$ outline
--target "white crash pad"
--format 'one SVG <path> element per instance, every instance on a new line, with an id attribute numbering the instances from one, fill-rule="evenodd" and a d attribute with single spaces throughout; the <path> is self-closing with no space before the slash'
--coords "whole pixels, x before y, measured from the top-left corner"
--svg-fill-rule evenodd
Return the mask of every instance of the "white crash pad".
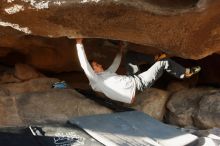
<path id="1" fill-rule="evenodd" d="M 164 124 L 141 112 L 132 111 L 130 112 L 124 112 L 111 114 L 97 115 L 81 117 L 74 118 L 70 120 L 70 123 L 77 125 L 83 129 L 94 138 L 105 145 L 110 146 L 175 146 L 194 145 L 198 138 L 198 137 L 189 133 L 182 132 L 181 130 L 169 125 Z"/>

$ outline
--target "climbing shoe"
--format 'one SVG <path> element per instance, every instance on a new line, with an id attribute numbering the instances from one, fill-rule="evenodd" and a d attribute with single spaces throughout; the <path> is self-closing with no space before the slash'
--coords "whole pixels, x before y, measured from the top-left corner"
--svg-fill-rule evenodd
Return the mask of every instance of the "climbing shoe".
<path id="1" fill-rule="evenodd" d="M 154 56 L 154 60 L 157 61 L 167 58 L 169 58 L 167 54 L 163 53 L 159 54 L 158 54 Z"/>
<path id="2" fill-rule="evenodd" d="M 189 70 L 185 73 L 185 77 L 188 78 L 195 74 L 196 74 L 201 71 L 201 67 L 200 66 L 197 66 L 189 68 Z"/>

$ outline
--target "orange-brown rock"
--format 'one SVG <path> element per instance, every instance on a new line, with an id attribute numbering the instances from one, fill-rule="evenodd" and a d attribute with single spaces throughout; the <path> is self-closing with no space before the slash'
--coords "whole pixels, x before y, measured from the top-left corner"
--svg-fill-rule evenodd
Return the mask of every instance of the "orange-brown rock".
<path id="1" fill-rule="evenodd" d="M 17 64 L 15 64 L 15 75 L 18 79 L 23 80 L 28 80 L 40 77 L 40 76 L 44 76 L 43 75 L 35 70 L 35 69 L 28 65 L 19 63 Z"/>
<path id="2" fill-rule="evenodd" d="M 37 0 L 31 1 L 17 0 L 15 1 L 9 0 L 0 1 L 0 62 L 11 65 L 18 63 L 28 64 L 41 71 L 60 72 L 81 71 L 75 49 L 75 41 L 69 39 L 66 37 L 76 38 L 76 37 L 124 40 L 130 42 L 129 49 L 149 54 L 154 54 L 159 51 L 163 51 L 173 56 L 192 59 L 201 59 L 211 54 L 220 52 L 220 45 L 219 41 L 220 33 L 219 9 L 220 1 L 216 0 L 188 0 L 184 1 L 176 0 L 141 0 L 137 1 L 129 0 L 125 1 L 105 0 L 107 1 L 81 0 L 69 1 L 61 0 L 57 2 L 51 0 L 45 1 Z M 107 66 L 111 63 L 117 50 L 115 47 L 104 46 L 103 40 L 90 39 L 85 41 L 87 55 L 89 59 L 95 59 Z M 207 72 L 213 65 L 203 65 L 207 62 L 202 60 L 202 66 L 208 75 L 203 75 L 204 81 L 199 83 L 211 83 L 215 82 L 218 75 L 214 71 L 215 77 L 211 75 L 213 71 Z M 218 84 L 220 79 L 217 79 Z"/>
<path id="3" fill-rule="evenodd" d="M 0 79 L 0 83 L 4 83 L 2 84 L 7 83 L 14 83 L 22 81 L 20 80 L 14 76 L 14 74 L 9 72 L 5 72 L 1 75 Z"/>
<path id="4" fill-rule="evenodd" d="M 21 39 L 10 40 L 11 42 L 7 49 L 8 49 L 8 53 L 3 53 L 1 59 L 0 57 L 0 62 L 4 62 L 6 64 L 13 65 L 17 63 L 21 63 L 28 64 L 35 68 L 39 70 L 54 72 L 61 72 L 78 71 L 82 71 L 81 67 L 80 67 L 76 51 L 75 45 L 75 41 L 64 38 L 48 39 L 50 38 L 36 37 L 32 36 L 28 37 L 27 36 L 19 38 Z M 115 55 L 118 50 L 117 48 L 113 46 L 105 45 L 103 40 L 92 39 L 84 41 L 86 53 L 87 53 L 88 59 L 94 59 L 98 61 L 103 63 L 103 65 L 107 67 L 112 61 Z M 0 46 L 5 44 L 4 42 L 0 42 Z M 15 48 L 19 46 L 19 50 Z M 1 46 L 0 48 L 0 55 L 1 53 Z"/>
<path id="5" fill-rule="evenodd" d="M 172 56 L 176 56 L 185 59 L 194 59 L 196 60 L 208 57 L 203 60 L 196 62 L 203 67 L 199 76 L 202 80 L 198 79 L 198 83 L 206 84 L 211 83 L 220 84 L 219 72 L 217 71 L 219 59 L 219 55 L 209 55 L 220 52 L 220 0 L 141 0 L 137 1 L 131 0 L 62 0 L 57 1 L 51 0 L 0 0 L 0 63 L 13 66 L 18 63 L 31 65 L 35 70 L 28 67 L 17 67 L 16 72 L 4 72 L 1 75 L 1 90 L 0 95 L 5 96 L 11 95 L 9 99 L 4 97 L 1 100 L 1 108 L 9 106 L 13 107 L 7 111 L 16 113 L 12 117 L 20 123 L 24 121 L 20 116 L 15 115 L 18 111 L 14 106 L 17 99 L 18 94 L 25 94 L 25 97 L 21 96 L 19 102 L 27 101 L 26 96 L 30 97 L 30 101 L 37 102 L 37 96 L 43 97 L 45 95 L 39 94 L 33 95 L 33 101 L 30 92 L 45 92 L 51 88 L 51 84 L 59 80 L 57 79 L 37 78 L 39 76 L 35 69 L 51 73 L 75 72 L 82 71 L 76 54 L 75 43 L 71 38 L 76 38 L 78 37 L 89 38 L 84 41 L 86 53 L 89 59 L 95 59 L 106 67 L 111 63 L 117 51 L 116 47 L 109 45 L 102 39 L 123 40 L 129 42 L 128 49 L 148 54 L 154 54 L 162 51 L 167 53 Z M 195 124 L 193 120 L 193 116 L 196 110 L 197 102 L 201 99 L 200 97 L 211 92 L 198 89 L 189 93 L 186 90 L 177 92 L 168 103 L 168 107 L 170 111 L 168 118 L 171 123 L 177 124 L 183 126 Z M 209 121 L 206 121 L 196 124 L 202 127 L 210 127 Z M 208 101 L 201 105 L 202 111 L 209 113 L 206 109 L 202 108 Z M 71 80 L 71 85 L 75 87 L 80 86 Z M 163 106 L 157 108 L 163 115 Z M 161 105 L 165 104 L 165 100 L 161 101 L 158 99 Z M 152 108 L 147 110 L 154 114 Z M 123 62 L 120 69 L 123 73 Z M 30 81 L 20 82 L 23 80 L 28 80 Z M 80 106 L 81 102 L 75 104 Z M 24 106 L 25 111 L 29 109 Z M 164 117 L 159 115 L 158 119 Z M 174 90 L 178 91 L 181 87 Z M 80 77 L 77 81 L 81 81 Z M 38 110 L 37 114 L 41 114 Z M 57 111 L 58 115 L 61 114 Z M 37 79 L 29 80 L 33 78 Z M 71 98 L 65 99 L 70 100 Z"/>
<path id="6" fill-rule="evenodd" d="M 61 0 L 57 2 L 51 0 L 45 1 L 38 0 L 32 1 L 0 1 L 1 18 L 0 22 L 1 36 L 1 41 L 0 43 L 4 51 L 0 54 L 5 54 L 9 51 L 5 50 L 11 48 L 17 51 L 21 50 L 22 43 L 18 42 L 27 34 L 26 39 L 28 40 L 29 36 L 43 36 L 47 39 L 53 37 L 61 37 L 66 36 L 74 38 L 79 37 L 102 38 L 117 39 L 150 46 L 158 48 L 173 55 L 185 58 L 199 59 L 216 52 L 220 52 L 218 39 L 220 34 L 220 25 L 219 16 L 220 12 L 219 8 L 220 4 L 219 0 L 191 0 L 183 1 L 177 0 L 173 1 L 167 0 L 160 0 L 156 1 L 150 0 L 146 1 L 146 0 L 135 1 L 131 0 L 124 1 L 120 0 L 116 1 L 112 0 L 101 1 L 87 0 L 83 0 L 69 1 Z M 46 50 L 46 49 L 50 47 L 46 42 L 42 41 L 39 45 Z M 9 47 L 13 44 L 20 44 L 15 47 Z"/>

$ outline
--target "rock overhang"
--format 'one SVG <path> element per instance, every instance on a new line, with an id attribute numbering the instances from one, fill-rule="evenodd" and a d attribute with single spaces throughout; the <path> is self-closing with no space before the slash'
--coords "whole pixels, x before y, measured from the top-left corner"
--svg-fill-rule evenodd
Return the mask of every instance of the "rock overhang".
<path id="1" fill-rule="evenodd" d="M 159 49 L 172 55 L 189 59 L 200 59 L 212 54 L 220 51 L 220 44 L 219 40 L 220 34 L 220 22 L 219 18 L 220 12 L 218 8 L 220 4 L 219 0 L 191 0 L 183 1 L 177 0 L 173 1 L 169 0 L 159 0 L 155 1 L 151 0 L 125 0 L 61 0 L 57 1 L 49 0 L 45 1 L 39 0 L 4 0 L 0 2 L 1 7 L 0 22 L 1 35 L 0 46 L 3 47 L 8 47 L 7 45 L 16 41 L 19 41 L 19 37 L 26 36 L 24 35 L 54 38 L 66 36 L 70 38 L 82 37 L 85 38 L 101 38 L 118 40 L 122 40 Z"/>
<path id="2" fill-rule="evenodd" d="M 116 48 L 112 48 L 102 47 L 104 39 L 122 40 L 130 42 L 129 49 L 149 54 L 148 53 L 156 51 L 163 51 L 171 55 L 187 59 L 200 59 L 217 52 L 220 52 L 220 22 L 219 18 L 220 10 L 219 11 L 220 2 L 216 0 L 188 0 L 184 1 L 178 0 L 91 0 L 66 0 L 54 1 L 50 0 L 46 1 L 40 0 L 2 0 L 0 3 L 0 63 L 6 55 L 6 60 L 13 65 L 21 61 L 25 61 L 21 63 L 28 64 L 42 71 L 49 71 L 55 73 L 75 71 L 82 71 L 76 54 L 73 47 L 75 43 L 72 39 L 79 37 L 87 38 L 84 43 L 88 57 L 104 60 L 102 63 L 106 63 L 106 59 L 110 64 L 116 52 Z M 199 75 L 199 84 L 213 84 L 220 83 L 219 74 L 215 68 L 218 68 L 219 56 L 215 54 L 197 62 L 202 67 L 202 71 Z M 74 73 L 71 77 L 77 84 L 77 88 L 82 81 L 82 77 Z M 197 82 L 198 75 L 193 82 Z M 79 79 L 75 81 L 72 76 Z M 18 58 L 14 60 L 14 57 Z"/>

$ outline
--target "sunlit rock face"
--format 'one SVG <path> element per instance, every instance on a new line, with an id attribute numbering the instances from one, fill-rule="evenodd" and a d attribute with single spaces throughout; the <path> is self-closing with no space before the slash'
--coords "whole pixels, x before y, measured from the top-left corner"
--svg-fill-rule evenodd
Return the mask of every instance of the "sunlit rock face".
<path id="1" fill-rule="evenodd" d="M 179 57 L 185 59 L 201 59 L 208 56 L 208 59 L 198 61 L 202 68 L 201 77 L 203 81 L 198 81 L 201 83 L 219 83 L 218 72 L 214 69 L 219 67 L 216 63 L 214 68 L 212 63 L 220 61 L 218 55 L 215 54 L 214 58 L 210 57 L 209 55 L 220 52 L 219 40 L 220 36 L 220 8 L 220 1 L 216 0 L 137 0 L 67 0 L 43 0 L 0 0 L 0 62 L 9 65 L 13 66 L 18 63 L 28 64 L 41 71 L 58 72 L 82 71 L 76 53 L 75 42 L 72 38 L 82 37 L 87 38 L 91 38 L 84 41 L 86 53 L 89 59 L 94 59 L 108 67 L 111 63 L 118 49 L 115 47 L 106 45 L 104 39 L 124 40 L 129 42 L 128 49 L 148 54 L 156 54 L 162 51 L 168 53 L 169 55 Z M 93 38 L 102 38 L 97 40 Z"/>
<path id="2" fill-rule="evenodd" d="M 32 122 L 37 123 L 47 121 L 56 121 L 56 117 L 63 121 L 72 116 L 87 115 L 95 113 L 111 113 L 112 111 L 104 107 L 100 106 L 76 93 L 68 90 L 62 91 L 51 91 L 52 80 L 54 82 L 60 81 L 57 79 L 45 79 L 43 73 L 60 73 L 58 76 L 69 83 L 73 88 L 88 88 L 89 83 L 80 66 L 76 53 L 75 42 L 74 38 L 80 37 L 85 38 L 84 42 L 86 53 L 89 59 L 95 59 L 105 67 L 109 66 L 118 50 L 117 46 L 109 45 L 105 39 L 116 40 L 121 40 L 129 42 L 127 49 L 149 54 L 155 54 L 163 52 L 180 59 L 175 60 L 185 66 L 201 65 L 202 70 L 192 82 L 193 87 L 196 83 L 205 84 L 219 84 L 220 80 L 218 68 L 220 67 L 220 18 L 220 0 L 0 0 L 0 64 L 12 67 L 14 71 L 5 72 L 5 68 L 0 67 L 3 71 L 0 77 L 1 86 L 0 97 L 0 112 L 5 118 L 0 121 L 0 125 L 17 125 L 28 124 Z M 200 89 L 193 92 L 190 91 L 183 94 L 178 90 L 190 88 L 191 84 L 188 82 L 178 87 L 174 84 L 175 88 L 170 87 L 170 92 L 179 92 L 172 95 L 172 99 L 167 106 L 170 111 L 168 115 L 168 121 L 173 124 L 184 126 L 193 125 L 204 128 L 219 126 L 219 118 L 216 118 L 219 113 L 219 106 L 212 106 L 213 103 L 219 103 L 219 91 L 209 96 L 204 93 L 204 98 L 200 100 Z M 158 94 L 147 95 L 142 97 L 153 97 L 148 99 L 142 99 L 141 107 L 136 108 L 156 116 L 159 120 L 164 119 L 165 104 L 168 99 L 168 94 L 164 91 L 158 92 L 154 92 Z M 159 105 L 155 111 L 155 95 L 158 97 L 159 92 L 163 98 L 158 98 Z M 201 113 L 197 113 L 195 117 L 190 116 L 194 113 L 195 106 L 200 108 Z M 87 107 L 93 105 L 92 110 L 83 108 L 77 109 L 79 104 L 83 104 L 83 107 Z M 59 99 L 63 97 L 65 95 L 65 103 L 61 104 Z M 38 102 L 41 102 L 43 108 L 37 109 Z M 123 60 L 119 70 L 123 73 Z M 182 106 L 183 101 L 191 104 Z M 54 110 L 52 105 L 57 105 L 58 109 Z M 48 102 L 51 108 L 47 109 L 46 102 Z M 69 107 L 73 105 L 74 109 L 70 112 Z M 39 121 L 40 117 L 44 117 L 43 121 Z M 201 101 L 199 106 L 196 101 Z M 37 117 L 32 117 L 32 112 Z M 67 107 L 62 111 L 63 106 Z M 189 113 L 184 112 L 189 109 Z M 37 98 L 41 97 L 42 101 Z M 81 74 L 77 72 L 81 70 Z M 151 105 L 148 101 L 152 101 Z M 156 111 L 160 111 L 159 115 Z M 11 120 L 12 124 L 8 124 Z"/>
<path id="3" fill-rule="evenodd" d="M 170 54 L 184 58 L 199 59 L 216 52 L 220 51 L 220 45 L 219 41 L 220 33 L 220 21 L 219 17 L 220 13 L 220 1 L 216 0 L 188 0 L 184 1 L 178 0 L 140 0 L 136 1 L 132 0 L 61 0 L 56 1 L 52 0 L 2 0 L 0 3 L 0 45 L 2 50 L 7 54 L 7 49 L 12 48 L 16 50 L 24 49 L 24 46 L 20 45 L 17 41 L 23 40 L 24 35 L 33 36 L 41 36 L 46 37 L 45 39 L 65 36 L 73 38 L 79 37 L 100 38 L 105 38 L 123 40 L 152 47 L 157 48 Z M 42 48 L 47 46 L 47 42 L 43 41 L 37 45 Z M 148 52 L 144 48 L 141 52 Z M 25 49 L 28 53 L 29 46 Z M 25 40 L 29 41 L 27 37 Z"/>

